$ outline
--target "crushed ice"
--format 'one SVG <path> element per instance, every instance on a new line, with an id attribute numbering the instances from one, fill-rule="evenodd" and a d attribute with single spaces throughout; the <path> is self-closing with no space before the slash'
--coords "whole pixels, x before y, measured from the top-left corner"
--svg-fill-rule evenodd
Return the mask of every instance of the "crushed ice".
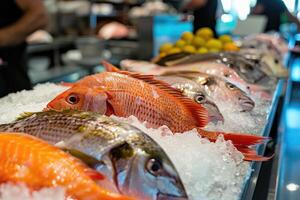
<path id="1" fill-rule="evenodd" d="M 270 100 L 265 100 L 258 98 L 254 96 L 249 96 L 255 101 L 255 106 L 253 110 L 249 112 L 241 112 L 237 110 L 234 106 L 226 103 L 226 101 L 221 101 L 215 102 L 218 107 L 224 118 L 224 123 L 220 122 L 216 124 L 210 123 L 204 129 L 210 130 L 230 132 L 243 133 L 247 133 L 251 134 L 262 135 L 264 126 L 267 122 L 267 117 L 270 110 L 271 102 Z"/>
<path id="2" fill-rule="evenodd" d="M 133 116 L 125 120 L 130 120 L 133 124 L 147 133 L 162 146 L 173 162 L 177 169 L 182 179 L 190 199 L 198 200 L 201 199 L 210 200 L 221 199 L 239 199 L 244 186 L 245 181 L 251 170 L 249 162 L 242 161 L 243 157 L 241 153 L 235 149 L 231 142 L 219 138 L 215 143 L 211 142 L 204 138 L 199 137 L 197 133 L 193 130 L 185 133 L 172 135 L 171 131 L 165 126 L 158 129 L 148 129 Z M 51 99 L 68 88 L 49 83 L 36 86 L 33 90 L 16 93 L 0 99 L 0 123 L 5 123 L 13 121 L 21 113 L 26 112 L 41 111 Z M 217 127 L 211 124 L 208 128 L 217 130 L 216 128 L 223 131 L 240 131 L 250 133 L 260 133 L 265 123 L 268 110 L 269 103 L 256 101 L 256 107 L 251 113 L 234 113 L 228 105 L 218 105 L 225 118 L 225 123 Z"/>
<path id="3" fill-rule="evenodd" d="M 36 191 L 31 191 L 23 184 L 15 184 L 7 183 L 5 184 L 1 184 L 0 187 L 0 200 L 69 200 L 71 199 L 65 197 L 65 191 L 64 189 L 59 187 L 53 188 L 44 188 L 40 190 Z"/>
<path id="4" fill-rule="evenodd" d="M 10 122 L 16 119 L 16 116 L 18 116 L 24 112 L 35 112 L 40 111 L 45 108 L 48 102 L 59 94 L 67 89 L 67 87 L 49 83 L 44 84 L 40 84 L 34 87 L 34 89 L 28 91 L 24 90 L 19 92 L 10 94 L 6 97 L 0 98 L 0 123 L 5 123 Z"/>

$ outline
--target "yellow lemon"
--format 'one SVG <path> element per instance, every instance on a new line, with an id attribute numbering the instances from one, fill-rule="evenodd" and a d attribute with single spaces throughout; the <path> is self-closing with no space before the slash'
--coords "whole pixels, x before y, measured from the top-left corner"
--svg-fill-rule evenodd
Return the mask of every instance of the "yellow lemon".
<path id="1" fill-rule="evenodd" d="M 168 54 L 174 54 L 182 52 L 181 51 L 181 49 L 177 47 L 174 47 L 170 49 L 167 53 Z"/>
<path id="2" fill-rule="evenodd" d="M 209 50 L 210 53 L 215 53 L 220 52 L 220 49 L 212 48 L 210 49 Z"/>
<path id="3" fill-rule="evenodd" d="M 194 46 L 190 45 L 186 45 L 183 49 L 184 52 L 189 53 L 195 53 L 196 52 L 196 48 Z"/>
<path id="4" fill-rule="evenodd" d="M 167 54 L 165 52 L 161 52 L 159 55 L 160 58 L 165 57 Z"/>
<path id="5" fill-rule="evenodd" d="M 201 54 L 203 54 L 208 53 L 208 49 L 204 47 L 202 47 L 198 49 L 196 53 Z"/>
<path id="6" fill-rule="evenodd" d="M 219 40 L 223 43 L 231 43 L 232 42 L 232 38 L 228 35 L 223 35 L 219 37 Z"/>
<path id="7" fill-rule="evenodd" d="M 186 44 L 187 43 L 183 40 L 181 39 L 177 41 L 176 40 L 175 46 L 179 48 L 183 48 Z"/>
<path id="8" fill-rule="evenodd" d="M 166 52 L 170 50 L 173 46 L 174 45 L 170 43 L 166 43 L 162 45 L 161 45 L 159 49 L 160 54 L 162 52 Z"/>
<path id="9" fill-rule="evenodd" d="M 213 38 L 213 34 L 214 35 L 212 30 L 210 28 L 204 27 L 206 28 L 201 28 L 196 31 L 196 36 L 202 37 L 203 38 L 207 40 L 208 39 Z"/>
<path id="10" fill-rule="evenodd" d="M 191 42 L 192 41 L 194 36 L 193 33 L 189 32 L 184 32 L 181 37 L 181 39 L 187 42 Z"/>
<path id="11" fill-rule="evenodd" d="M 202 38 L 197 36 L 198 37 L 194 37 L 194 39 L 192 41 L 192 45 L 196 47 L 199 47 L 204 46 L 205 42 L 206 41 Z"/>
<path id="12" fill-rule="evenodd" d="M 220 49 L 218 50 L 222 49 L 222 44 L 219 40 L 215 39 L 211 39 L 206 43 L 206 47 L 209 49 Z"/>

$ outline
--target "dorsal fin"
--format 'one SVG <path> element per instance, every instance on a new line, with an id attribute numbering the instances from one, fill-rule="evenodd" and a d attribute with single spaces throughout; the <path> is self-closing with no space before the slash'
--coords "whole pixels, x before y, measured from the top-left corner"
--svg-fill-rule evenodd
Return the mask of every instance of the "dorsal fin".
<path id="1" fill-rule="evenodd" d="M 107 72 L 117 72 L 122 71 L 120 70 L 115 66 L 108 62 L 104 60 L 102 61 L 101 62 Z"/>
<path id="2" fill-rule="evenodd" d="M 21 113 L 18 117 L 17 115 L 16 121 L 22 120 L 30 117 L 35 114 L 37 113 L 34 112 L 25 112 Z"/>
<path id="3" fill-rule="evenodd" d="M 105 67 L 105 68 L 111 72 L 115 72 L 126 75 L 143 81 L 152 85 L 154 85 L 160 89 L 167 92 L 171 95 L 177 99 L 186 106 L 186 108 L 190 111 L 191 115 L 195 118 L 198 123 L 198 127 L 203 127 L 207 125 L 209 121 L 208 113 L 206 109 L 189 98 L 183 95 L 181 91 L 172 87 L 172 86 L 165 82 L 155 79 L 153 75 L 144 75 L 127 71 L 121 71 L 111 64 L 107 62 L 103 61 L 102 63 Z"/>
<path id="4" fill-rule="evenodd" d="M 78 150 L 74 149 L 70 149 L 65 147 L 64 147 L 60 149 L 68 153 L 83 162 L 81 163 L 84 165 L 90 166 L 88 167 L 84 166 L 84 171 L 87 176 L 94 180 L 101 180 L 105 179 L 105 176 L 101 173 L 93 169 L 91 169 L 94 167 L 101 164 L 101 165 L 104 164 L 103 161 L 97 159 Z M 88 168 L 91 167 L 93 167 L 92 168 Z"/>

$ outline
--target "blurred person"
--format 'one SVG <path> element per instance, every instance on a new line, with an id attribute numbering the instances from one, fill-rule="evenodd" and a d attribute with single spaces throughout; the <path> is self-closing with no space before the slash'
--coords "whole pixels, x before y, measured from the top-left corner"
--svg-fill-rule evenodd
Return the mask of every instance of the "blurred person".
<path id="1" fill-rule="evenodd" d="M 25 54 L 26 48 L 26 37 L 37 30 L 45 27 L 47 23 L 47 15 L 42 0 L 0 0 L 0 58 L 2 61 L 0 64 L 0 97 L 4 96 L 12 92 L 15 92 L 24 89 L 31 89 L 31 83 L 27 74 Z"/>
<path id="2" fill-rule="evenodd" d="M 265 28 L 265 32 L 273 30 L 275 31 L 279 31 L 279 29 L 281 22 L 281 16 L 285 13 L 289 20 L 290 21 L 296 23 L 299 32 L 300 28 L 300 23 L 296 16 L 295 16 L 290 12 L 289 11 L 282 0 L 257 0 L 257 2 L 255 6 L 252 11 L 252 14 L 263 15 L 267 16 L 267 23 Z"/>
<path id="3" fill-rule="evenodd" d="M 200 28 L 207 27 L 213 30 L 215 37 L 216 35 L 216 15 L 218 4 L 218 0 L 190 0 L 187 4 L 186 9 L 192 9 L 193 11 L 194 18 L 193 27 L 194 32 L 195 32 Z"/>
<path id="4" fill-rule="evenodd" d="M 218 5 L 220 0 L 165 0 L 163 1 L 169 3 L 173 6 L 180 11 L 186 12 L 187 11 L 193 11 L 194 20 L 193 23 L 193 32 L 195 32 L 199 29 L 202 28 L 207 27 L 213 30 L 215 37 L 216 35 L 216 25 L 217 11 Z"/>

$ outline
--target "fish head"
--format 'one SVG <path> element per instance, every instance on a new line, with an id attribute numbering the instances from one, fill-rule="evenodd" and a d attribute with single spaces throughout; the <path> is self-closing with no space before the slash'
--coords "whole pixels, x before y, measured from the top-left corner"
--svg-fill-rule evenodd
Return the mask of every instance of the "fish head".
<path id="1" fill-rule="evenodd" d="M 238 105 L 239 109 L 239 111 L 243 112 L 247 111 L 251 111 L 254 107 L 255 106 L 255 102 L 243 91 L 235 85 L 229 82 L 225 81 L 221 81 L 221 84 L 224 92 L 228 99 L 229 100 L 233 101 L 234 103 Z"/>
<path id="2" fill-rule="evenodd" d="M 123 194 L 136 197 L 137 199 L 154 200 L 162 200 L 166 199 L 171 200 L 186 200 L 187 196 L 179 175 L 171 161 L 162 148 L 148 136 L 144 134 L 134 134 L 127 140 L 128 142 L 117 147 L 111 150 L 110 156 L 115 170 L 115 180 L 117 180 L 118 189 Z"/>
<path id="3" fill-rule="evenodd" d="M 258 82 L 266 76 L 266 74 L 262 71 L 258 65 L 258 63 L 249 60 L 239 55 L 241 54 L 237 54 L 237 56 L 230 59 L 223 58 L 224 63 L 228 65 L 228 67 L 229 67 L 236 71 L 239 76 L 249 83 L 254 83 Z"/>
<path id="4" fill-rule="evenodd" d="M 108 93 L 101 89 L 96 89 L 88 87 L 82 86 L 75 86 L 71 88 L 60 94 L 50 102 L 47 105 L 47 109 L 60 111 L 65 110 L 73 110 L 90 111 L 97 112 L 101 114 L 106 114 L 111 107 L 109 103 L 108 102 Z"/>
<path id="5" fill-rule="evenodd" d="M 224 118 L 216 104 L 209 98 L 205 92 L 197 91 L 199 92 L 195 92 L 193 98 L 196 103 L 200 104 L 205 107 L 208 112 L 209 117 L 210 121 L 216 124 L 219 121 L 224 122 Z"/>
<path id="6" fill-rule="evenodd" d="M 196 80 L 198 84 L 199 84 L 204 88 L 208 95 L 210 97 L 217 101 L 230 101 L 234 104 L 238 106 L 239 111 L 251 111 L 254 107 L 255 104 L 253 100 L 243 91 L 235 85 L 223 79 L 213 76 L 199 76 Z"/>

